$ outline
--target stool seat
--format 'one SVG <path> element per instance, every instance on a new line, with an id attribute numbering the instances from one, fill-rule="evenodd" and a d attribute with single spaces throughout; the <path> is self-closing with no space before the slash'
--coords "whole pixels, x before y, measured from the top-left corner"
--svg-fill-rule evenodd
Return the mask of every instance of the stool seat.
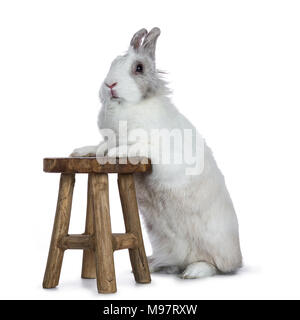
<path id="1" fill-rule="evenodd" d="M 43 168 L 44 172 L 61 173 L 124 173 L 145 172 L 151 170 L 151 164 L 149 159 L 141 157 L 122 158 L 94 157 L 68 157 L 64 158 L 44 158 L 43 164 Z"/>
<path id="2" fill-rule="evenodd" d="M 58 285 L 63 261 L 64 251 L 70 249 L 82 249 L 83 253 L 81 278 L 96 278 L 99 293 L 112 293 L 117 291 L 113 253 L 118 250 L 128 249 L 134 277 L 137 283 L 151 283 L 151 278 L 143 241 L 135 189 L 134 176 L 135 172 L 145 173 L 151 170 L 150 159 L 137 157 L 133 158 L 83 157 L 70 157 L 66 158 L 45 158 L 43 164 L 45 172 L 61 173 L 56 212 L 43 284 L 43 288 L 53 288 Z M 85 231 L 81 234 L 68 234 L 69 227 L 75 178 L 76 173 L 88 173 L 88 185 L 86 219 Z M 112 233 L 110 217 L 108 173 L 118 173 L 118 185 L 125 228 L 125 233 Z"/>

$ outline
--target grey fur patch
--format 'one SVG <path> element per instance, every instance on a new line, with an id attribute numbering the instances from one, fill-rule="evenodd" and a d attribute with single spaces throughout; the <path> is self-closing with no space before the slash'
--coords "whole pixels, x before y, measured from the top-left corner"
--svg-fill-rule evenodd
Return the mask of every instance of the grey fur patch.
<path id="1" fill-rule="evenodd" d="M 134 62 L 131 67 L 131 76 L 133 77 L 142 93 L 144 99 L 152 96 L 156 94 L 167 94 L 169 93 L 164 80 L 162 80 L 158 72 L 155 67 L 155 62 L 151 59 L 150 59 L 148 55 L 144 54 L 140 54 Z M 143 73 L 136 73 L 136 66 L 141 63 L 143 66 Z"/>

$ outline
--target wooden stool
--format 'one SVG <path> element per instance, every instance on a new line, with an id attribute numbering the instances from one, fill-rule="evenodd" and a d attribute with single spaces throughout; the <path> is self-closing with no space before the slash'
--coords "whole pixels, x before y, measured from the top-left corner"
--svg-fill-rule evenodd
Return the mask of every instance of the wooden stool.
<path id="1" fill-rule="evenodd" d="M 123 249 L 129 249 L 130 259 L 135 280 L 139 283 L 150 283 L 151 281 L 148 264 L 144 247 L 136 198 L 133 172 L 146 172 L 151 170 L 150 160 L 146 165 L 142 158 L 138 158 L 125 162 L 123 158 L 118 159 L 116 164 L 100 164 L 95 157 L 75 158 L 44 158 L 44 171 L 61 173 L 58 200 L 50 247 L 43 283 L 43 288 L 53 288 L 58 285 L 65 249 L 83 249 L 82 278 L 97 278 L 98 293 L 111 293 L 116 292 L 116 284 L 113 251 Z M 68 234 L 75 177 L 75 173 L 88 173 L 88 194 L 85 232 L 81 234 Z M 112 233 L 109 208 L 108 173 L 118 173 L 118 185 L 126 231 L 125 234 Z"/>

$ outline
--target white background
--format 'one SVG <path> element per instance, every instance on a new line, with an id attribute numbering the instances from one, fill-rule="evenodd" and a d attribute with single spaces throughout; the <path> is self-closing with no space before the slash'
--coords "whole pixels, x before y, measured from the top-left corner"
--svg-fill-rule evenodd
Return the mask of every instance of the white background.
<path id="1" fill-rule="evenodd" d="M 28 1 L 1 0 L 0 5 L 0 120 L 1 137 L 0 178 L 1 195 L 0 208 L 0 298 L 6 299 L 246 299 L 300 298 L 299 284 L 300 278 L 300 150 L 299 146 L 300 72 L 300 1 L 256 1 L 161 1 L 68 1 L 62 0 L 40 1 Z M 197 127 L 213 150 L 219 166 L 223 172 L 239 218 L 241 242 L 245 267 L 236 275 L 221 276 L 200 280 L 182 280 L 173 275 L 153 275 L 151 285 L 135 285 L 127 251 L 115 252 L 115 258 L 118 292 L 112 295 L 97 295 L 95 280 L 80 280 L 81 251 L 66 251 L 59 288 L 44 291 L 41 287 L 56 205 L 59 175 L 42 173 L 42 158 L 48 156 L 66 156 L 76 147 L 97 143 L 100 138 L 96 123 L 99 108 L 98 90 L 113 58 L 126 50 L 133 33 L 143 27 L 150 29 L 156 25 L 162 29 L 157 48 L 157 67 L 169 72 L 167 77 L 174 92 L 173 99 L 176 105 Z M 86 176 L 77 176 L 75 189 L 70 233 L 82 233 L 84 227 L 86 192 Z M 110 181 L 110 196 L 113 231 L 120 232 L 124 230 L 116 183 L 116 176 L 112 175 Z M 151 254 L 151 246 L 144 231 L 147 255 Z"/>

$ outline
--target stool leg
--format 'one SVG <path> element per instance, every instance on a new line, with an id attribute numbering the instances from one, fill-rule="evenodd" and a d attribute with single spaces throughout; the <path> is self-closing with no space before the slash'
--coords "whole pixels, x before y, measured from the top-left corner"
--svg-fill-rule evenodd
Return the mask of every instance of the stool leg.
<path id="1" fill-rule="evenodd" d="M 75 180 L 75 174 L 61 174 L 59 190 L 56 212 L 52 235 L 46 268 L 43 283 L 43 288 L 53 288 L 58 285 L 64 253 L 63 249 L 59 248 L 59 242 L 62 236 L 64 236 L 68 234 L 72 202 L 73 191 Z"/>
<path id="2" fill-rule="evenodd" d="M 132 174 L 118 174 L 118 183 L 121 202 L 122 206 L 126 232 L 134 233 L 138 240 L 138 247 L 135 249 L 129 249 L 130 258 L 133 271 L 136 282 L 141 283 L 147 283 L 151 282 L 151 280 L 147 258 L 145 252 L 140 222 L 137 203 L 135 189 L 134 178 Z"/>
<path id="3" fill-rule="evenodd" d="M 96 278 L 96 267 L 95 254 L 93 250 L 89 249 L 83 251 L 82 270 L 81 278 L 92 279 Z M 88 187 L 87 202 L 86 223 L 85 230 L 85 234 L 89 235 L 93 235 L 94 233 L 94 229 L 93 225 L 94 225 L 93 207 L 91 189 L 91 177 L 89 173 L 88 180 Z"/>
<path id="4" fill-rule="evenodd" d="M 93 204 L 94 220 L 95 242 L 96 270 L 98 292 L 103 293 L 111 293 L 116 292 L 116 284 L 114 262 L 113 256 L 112 239 L 111 223 L 110 219 L 109 206 L 108 181 L 108 174 L 91 174 L 91 195 Z"/>

